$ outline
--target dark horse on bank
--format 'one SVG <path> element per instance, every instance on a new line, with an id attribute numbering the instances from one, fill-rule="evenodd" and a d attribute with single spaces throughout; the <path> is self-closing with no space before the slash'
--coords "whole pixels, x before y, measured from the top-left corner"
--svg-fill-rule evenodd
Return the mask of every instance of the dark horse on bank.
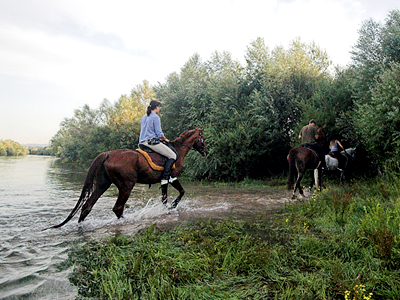
<path id="1" fill-rule="evenodd" d="M 155 184 L 161 182 L 162 170 L 154 170 L 143 154 L 135 150 L 125 149 L 120 149 L 99 154 L 94 160 L 88 170 L 80 197 L 76 205 L 67 218 L 61 223 L 49 228 L 57 228 L 62 226 L 72 219 L 75 214 L 81 209 L 81 213 L 78 222 L 82 222 L 90 212 L 96 202 L 100 197 L 112 184 L 116 185 L 119 191 L 118 198 L 112 210 L 118 218 L 123 216 L 124 206 L 130 195 L 132 190 L 136 183 L 149 184 Z M 208 153 L 202 129 L 196 128 L 182 133 L 179 137 L 170 142 L 174 147 L 178 155 L 178 159 L 175 164 L 175 168 L 171 170 L 171 177 L 177 177 L 183 169 L 183 161 L 189 150 L 194 149 L 204 156 Z M 177 178 L 170 184 L 179 191 L 178 197 L 171 203 L 171 208 L 175 208 L 181 199 L 185 192 Z M 162 202 L 166 205 L 167 197 L 166 191 L 162 196 Z"/>
<path id="2" fill-rule="evenodd" d="M 296 198 L 295 194 L 298 189 L 300 194 L 304 197 L 303 190 L 300 183 L 304 175 L 307 170 L 314 170 L 314 174 L 315 184 L 317 188 L 322 189 L 322 174 L 321 163 L 319 158 L 316 152 L 308 148 L 301 146 L 290 149 L 287 159 L 289 163 L 288 188 L 289 190 L 293 188 L 293 192 L 292 199 Z M 324 127 L 318 127 L 318 133 L 319 137 L 317 141 L 321 146 L 326 137 Z M 296 173 L 297 173 L 297 178 L 294 184 L 294 189 L 293 184 Z"/>

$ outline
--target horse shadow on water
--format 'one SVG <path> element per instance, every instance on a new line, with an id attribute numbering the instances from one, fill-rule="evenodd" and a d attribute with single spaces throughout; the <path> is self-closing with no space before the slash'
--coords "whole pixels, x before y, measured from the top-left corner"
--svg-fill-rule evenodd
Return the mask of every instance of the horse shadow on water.
<path id="1" fill-rule="evenodd" d="M 133 188 L 136 183 L 147 184 L 153 184 L 160 183 L 163 171 L 163 167 L 154 169 L 144 153 L 139 150 L 123 149 L 100 153 L 93 161 L 87 173 L 80 197 L 76 205 L 66 219 L 62 223 L 43 229 L 58 228 L 64 225 L 72 219 L 77 212 L 81 209 L 81 213 L 78 222 L 82 222 L 90 212 L 97 201 L 106 190 L 113 184 L 117 186 L 119 193 L 118 198 L 112 210 L 118 218 L 122 218 L 125 204 L 129 197 Z M 170 209 L 175 209 L 185 192 L 177 177 L 181 173 L 185 156 L 188 154 L 189 150 L 194 149 L 205 157 L 208 153 L 202 129 L 197 128 L 183 132 L 179 137 L 170 142 L 177 152 L 178 156 L 175 166 L 171 171 L 171 177 L 169 182 L 173 187 L 179 191 L 179 195 L 171 204 Z M 162 188 L 162 203 L 167 206 L 167 188 Z M 151 153 L 152 157 L 156 156 L 159 160 L 159 154 L 155 153 Z"/>
<path id="2" fill-rule="evenodd" d="M 327 168 L 328 169 L 322 170 L 320 160 L 319 162 L 318 155 L 312 150 L 301 146 L 291 149 L 287 158 L 289 163 L 289 172 L 287 185 L 289 190 L 293 190 L 292 199 L 296 199 L 296 191 L 298 190 L 301 196 L 305 199 L 303 188 L 302 190 L 301 181 L 307 170 L 311 170 L 312 180 L 310 184 L 310 191 L 313 187 L 315 181 L 315 186 L 318 190 L 322 190 L 323 186 L 322 180 L 322 176 L 324 172 L 335 173 L 339 172 L 340 176 L 340 182 L 343 186 L 345 180 L 346 172 L 351 164 L 351 162 L 355 160 L 356 152 L 356 148 L 349 148 L 341 151 L 340 166 L 338 158 L 329 155 L 325 155 L 325 160 Z M 294 180 L 296 176 L 297 173 L 297 178 Z"/>

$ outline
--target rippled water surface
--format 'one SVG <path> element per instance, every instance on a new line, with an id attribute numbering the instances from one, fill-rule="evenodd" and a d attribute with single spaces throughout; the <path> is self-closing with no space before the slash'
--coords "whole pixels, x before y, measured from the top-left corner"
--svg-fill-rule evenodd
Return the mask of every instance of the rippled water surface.
<path id="1" fill-rule="evenodd" d="M 68 278 L 69 271 L 61 264 L 66 260 L 69 248 L 74 244 L 110 234 L 133 233 L 155 222 L 160 225 L 204 218 L 222 218 L 229 217 L 233 214 L 240 218 L 251 217 L 281 205 L 286 201 L 280 192 L 272 192 L 265 190 L 252 190 L 238 193 L 227 190 L 222 191 L 211 188 L 192 187 L 188 189 L 184 199 L 179 205 L 177 210 L 169 212 L 160 202 L 158 186 L 149 187 L 141 184 L 135 187 L 124 213 L 124 218 L 118 220 L 111 210 L 116 200 L 117 190 L 112 187 L 100 198 L 85 221 L 78 225 L 76 216 L 62 228 L 42 231 L 45 228 L 63 221 L 75 205 L 79 197 L 86 172 L 82 170 L 71 169 L 60 166 L 56 158 L 41 156 L 27 156 L 25 157 L 0 157 L 0 299 L 75 299 L 77 295 L 76 288 L 69 283 Z M 178 194 L 174 191 L 170 191 L 171 200 Z M 190 190 L 197 190 L 197 195 L 191 194 Z"/>
<path id="2" fill-rule="evenodd" d="M 136 231 L 152 222 L 154 217 L 166 214 L 166 210 L 159 202 L 158 191 L 154 187 L 150 190 L 145 186 L 136 186 L 134 192 L 136 201 L 125 210 L 125 219 L 118 220 L 111 210 L 116 200 L 117 190 L 111 187 L 100 199 L 87 219 L 82 225 L 78 225 L 76 217 L 62 228 L 42 231 L 42 229 L 61 222 L 67 216 L 74 206 L 79 196 L 86 172 L 82 170 L 64 168 L 58 164 L 56 158 L 41 156 L 27 156 L 25 157 L 0 157 L 0 299 L 75 299 L 77 294 L 76 288 L 68 282 L 68 270 L 61 264 L 66 260 L 68 249 L 74 243 L 105 235 Z"/>

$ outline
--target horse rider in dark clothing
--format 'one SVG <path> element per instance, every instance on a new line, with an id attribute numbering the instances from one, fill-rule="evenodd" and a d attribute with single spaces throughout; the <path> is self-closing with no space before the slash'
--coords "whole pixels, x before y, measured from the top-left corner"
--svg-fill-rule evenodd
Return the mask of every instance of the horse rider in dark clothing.
<path id="1" fill-rule="evenodd" d="M 317 143 L 317 140 L 319 137 L 318 129 L 316 125 L 316 121 L 313 119 L 311 119 L 308 125 L 304 126 L 301 130 L 299 134 L 299 139 L 303 140 L 302 141 L 302 146 L 306 148 L 310 148 L 310 149 L 315 151 L 317 154 L 321 163 L 322 168 L 326 170 L 325 155 L 323 149 L 320 144 Z"/>

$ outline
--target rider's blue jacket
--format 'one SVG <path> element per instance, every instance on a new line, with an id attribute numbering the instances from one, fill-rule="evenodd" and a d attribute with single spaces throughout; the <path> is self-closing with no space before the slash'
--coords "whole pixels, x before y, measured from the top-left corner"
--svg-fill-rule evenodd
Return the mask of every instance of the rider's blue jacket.
<path id="1" fill-rule="evenodd" d="M 147 114 L 142 117 L 141 122 L 141 130 L 139 139 L 139 143 L 141 143 L 149 139 L 156 137 L 160 138 L 164 136 L 164 135 L 161 128 L 161 124 L 159 116 L 155 113 L 151 112 L 149 116 Z"/>

